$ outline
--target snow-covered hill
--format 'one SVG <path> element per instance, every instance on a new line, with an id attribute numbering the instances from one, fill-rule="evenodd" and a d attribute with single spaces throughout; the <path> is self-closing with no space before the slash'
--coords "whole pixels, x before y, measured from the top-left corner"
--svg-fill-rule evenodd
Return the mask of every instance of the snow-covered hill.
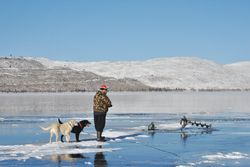
<path id="1" fill-rule="evenodd" d="M 250 62 L 241 62 L 233 64 L 224 65 L 215 63 L 215 62 L 203 59 L 192 57 L 174 57 L 170 58 L 164 58 L 152 59 L 144 61 L 115 61 L 87 62 L 69 62 L 53 61 L 43 58 L 29 58 L 38 61 L 46 67 L 50 69 L 58 67 L 65 67 L 79 71 L 85 70 L 106 77 L 113 77 L 117 79 L 131 78 L 137 80 L 146 85 L 156 88 L 179 89 L 184 89 L 188 90 L 193 89 L 197 90 L 204 89 L 208 90 L 227 89 L 250 89 Z"/>
<path id="2" fill-rule="evenodd" d="M 225 68 L 230 69 L 240 74 L 241 75 L 246 76 L 244 77 L 250 78 L 250 62 L 239 62 L 237 63 L 229 64 L 224 66 Z"/>
<path id="3" fill-rule="evenodd" d="M 85 91 L 95 91 L 99 85 L 104 83 L 109 85 L 111 89 L 116 91 L 133 90 L 131 91 L 140 90 L 162 89 L 181 90 L 233 90 L 237 89 L 242 90 L 250 90 L 250 62 L 242 62 L 226 65 L 218 64 L 208 60 L 192 57 L 182 57 L 164 58 L 152 59 L 144 61 L 111 61 L 89 62 L 70 62 L 54 61 L 44 58 L 18 58 L 2 57 L 0 60 L 0 91 Z"/>
<path id="4" fill-rule="evenodd" d="M 133 90 L 131 91 L 146 90 L 150 88 L 136 80 L 127 78 L 125 79 L 118 79 L 111 77 L 105 77 L 94 74 L 94 73 L 83 70 L 79 71 L 73 70 L 69 68 L 61 66 L 54 67 L 49 69 L 38 61 L 32 59 L 20 58 L 0 58 L 0 91 L 5 92 L 56 92 L 87 91 L 96 91 L 102 83 L 109 84 L 112 88 L 112 90 Z"/>

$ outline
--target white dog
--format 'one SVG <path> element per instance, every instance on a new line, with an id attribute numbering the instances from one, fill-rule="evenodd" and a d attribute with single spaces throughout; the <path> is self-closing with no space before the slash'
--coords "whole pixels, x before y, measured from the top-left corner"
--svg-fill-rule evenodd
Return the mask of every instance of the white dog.
<path id="1" fill-rule="evenodd" d="M 50 142 L 49 140 L 50 144 L 52 139 L 53 134 L 55 134 L 56 138 L 56 142 L 58 142 L 59 135 L 60 133 L 64 135 L 66 137 L 66 141 L 69 142 L 70 140 L 70 133 L 73 127 L 78 125 L 78 122 L 74 120 L 71 120 L 62 124 L 58 123 L 55 123 L 46 128 L 42 127 L 41 128 L 46 131 L 50 130 Z"/>

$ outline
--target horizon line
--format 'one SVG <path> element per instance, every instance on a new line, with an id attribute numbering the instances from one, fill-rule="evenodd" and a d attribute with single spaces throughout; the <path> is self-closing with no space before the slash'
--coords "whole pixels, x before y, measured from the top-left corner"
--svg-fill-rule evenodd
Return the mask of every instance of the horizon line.
<path id="1" fill-rule="evenodd" d="M 51 61 L 68 62 L 75 62 L 79 63 L 84 62 L 141 62 L 150 60 L 163 59 L 180 58 L 193 58 L 198 59 L 211 61 L 217 64 L 221 64 L 225 65 L 229 64 L 233 64 L 245 62 L 250 62 L 250 60 L 244 60 L 236 61 L 229 63 L 221 63 L 214 60 L 202 57 L 196 56 L 163 56 L 148 58 L 144 59 L 130 60 L 110 60 L 105 59 L 101 60 L 81 60 L 71 59 L 73 60 L 67 59 L 55 59 L 50 57 L 44 56 L 15 56 L 11 54 L 6 56 L 2 55 L 0 55 L 0 58 L 13 58 L 36 59 L 46 59 Z"/>

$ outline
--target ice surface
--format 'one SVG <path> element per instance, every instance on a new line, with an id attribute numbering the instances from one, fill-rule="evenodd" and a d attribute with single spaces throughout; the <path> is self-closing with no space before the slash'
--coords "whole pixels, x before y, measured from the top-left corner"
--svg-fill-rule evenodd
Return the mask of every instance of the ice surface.
<path id="1" fill-rule="evenodd" d="M 105 130 L 103 134 L 109 141 L 102 143 L 95 141 L 96 134 L 94 126 L 93 114 L 91 110 L 92 97 L 92 93 L 75 94 L 71 93 L 61 94 L 34 94 L 0 95 L 0 166 L 11 166 L 16 163 L 19 166 L 94 166 L 98 161 L 109 166 L 170 166 L 187 167 L 230 166 L 244 167 L 249 165 L 250 161 L 249 141 L 250 135 L 250 105 L 249 100 L 250 96 L 250 92 L 164 92 L 166 93 L 148 92 L 126 92 L 122 93 L 109 93 L 111 99 L 114 105 L 107 114 L 107 118 Z M 90 127 L 86 127 L 80 136 L 81 142 L 63 143 L 56 143 L 48 144 L 49 137 L 49 133 L 41 130 L 38 126 L 46 126 L 57 121 L 58 116 L 63 122 L 73 118 L 77 120 L 87 119 L 92 123 Z M 200 127 L 192 126 L 188 126 L 181 132 L 179 122 L 183 115 L 194 121 L 212 124 L 212 128 L 208 130 Z M 148 131 L 147 126 L 153 121 L 158 129 L 155 131 Z M 70 139 L 75 140 L 73 133 Z"/>
<path id="2" fill-rule="evenodd" d="M 120 149 L 122 148 L 108 148 L 109 143 L 105 142 L 98 142 L 94 140 L 90 140 L 92 141 L 86 141 L 67 143 L 58 142 L 54 142 L 50 144 L 35 144 L 13 145 L 0 145 L 0 161 L 9 160 L 26 160 L 33 157 L 34 158 L 41 159 L 46 156 L 53 155 L 58 154 L 56 155 L 63 154 L 80 154 L 84 153 L 101 152 L 106 152 L 115 151 Z M 128 137 L 134 133 L 119 132 L 117 131 L 105 131 L 104 134 L 107 138 L 112 138 L 113 142 L 117 138 L 121 139 L 119 138 L 123 138 L 127 140 L 134 140 L 136 139 L 133 137 Z M 100 146 L 106 146 L 102 148 L 96 148 Z"/>
<path id="3" fill-rule="evenodd" d="M 202 158 L 212 161 L 220 160 L 229 159 L 248 159 L 250 158 L 248 154 L 243 153 L 239 152 L 233 152 L 229 153 L 217 153 L 213 155 L 208 155 L 202 156 Z"/>
<path id="4" fill-rule="evenodd" d="M 246 166 L 240 162 L 243 161 L 249 161 L 250 157 L 249 158 L 249 154 L 244 153 L 240 152 L 227 152 L 223 153 L 219 152 L 218 153 L 206 155 L 202 156 L 200 161 L 189 163 L 185 165 L 179 165 L 176 167 L 186 167 L 203 166 L 240 166 Z M 199 159 L 199 157 L 196 158 Z"/>
<path id="5" fill-rule="evenodd" d="M 86 142 L 82 142 L 75 144 L 54 143 L 50 144 L 46 144 L 36 145 L 32 144 L 20 145 L 15 145 L 9 146 L 1 145 L 0 149 L 0 153 L 1 157 L 0 156 L 0 161 L 9 160 L 26 160 L 33 157 L 34 158 L 41 159 L 45 156 L 57 154 L 59 155 L 62 154 L 78 154 L 85 153 L 98 152 L 102 152 L 118 150 L 120 148 L 88 148 L 94 146 L 101 145 L 103 145 L 99 143 L 94 141 L 90 141 Z"/>

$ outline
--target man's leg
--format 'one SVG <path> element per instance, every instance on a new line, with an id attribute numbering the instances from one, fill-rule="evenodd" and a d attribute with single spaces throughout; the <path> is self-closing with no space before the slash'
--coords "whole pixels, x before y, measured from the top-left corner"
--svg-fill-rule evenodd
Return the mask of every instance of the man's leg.
<path id="1" fill-rule="evenodd" d="M 104 118 L 105 118 L 103 114 L 94 114 L 95 130 L 96 128 L 97 136 L 97 141 L 103 141 L 103 138 L 101 137 L 102 133 L 103 130 L 105 125 Z"/>
<path id="2" fill-rule="evenodd" d="M 105 127 L 106 121 L 106 114 L 102 116 L 101 121 L 101 131 L 99 132 L 101 132 L 100 136 L 101 134 L 101 139 L 104 140 L 105 138 L 106 137 L 102 136 L 103 131 Z"/>

